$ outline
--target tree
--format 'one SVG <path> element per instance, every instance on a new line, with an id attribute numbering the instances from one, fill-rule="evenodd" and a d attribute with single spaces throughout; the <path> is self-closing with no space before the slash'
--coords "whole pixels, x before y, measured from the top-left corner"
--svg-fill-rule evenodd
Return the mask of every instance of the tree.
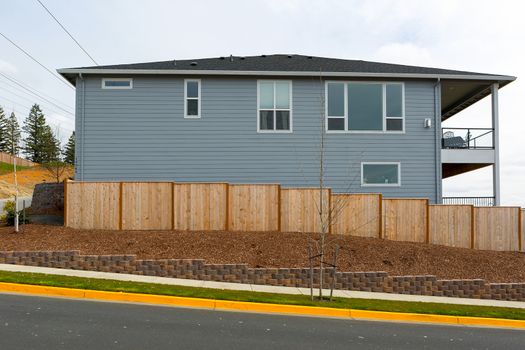
<path id="1" fill-rule="evenodd" d="M 12 112 L 7 122 L 7 148 L 6 152 L 14 156 L 19 155 L 21 135 L 20 127 L 14 112 Z"/>
<path id="2" fill-rule="evenodd" d="M 32 107 L 28 116 L 24 121 L 23 130 L 26 134 L 24 141 L 25 144 L 23 150 L 27 157 L 34 162 L 41 163 L 59 160 L 60 151 L 59 142 L 53 133 L 49 125 L 47 125 L 45 117 L 38 104 L 34 104 Z"/>
<path id="3" fill-rule="evenodd" d="M 73 131 L 64 149 L 63 155 L 64 159 L 64 162 L 68 164 L 74 165 L 75 159 L 75 131 Z"/>
<path id="4" fill-rule="evenodd" d="M 0 152 L 7 152 L 8 150 L 8 145 L 9 141 L 8 136 L 8 131 L 7 129 L 8 125 L 8 120 L 2 107 L 0 105 Z"/>

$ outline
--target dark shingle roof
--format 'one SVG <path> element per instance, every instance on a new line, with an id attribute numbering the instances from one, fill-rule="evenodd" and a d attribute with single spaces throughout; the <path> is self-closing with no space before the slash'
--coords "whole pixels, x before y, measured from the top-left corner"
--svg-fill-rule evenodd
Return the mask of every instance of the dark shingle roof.
<path id="1" fill-rule="evenodd" d="M 271 55 L 249 56 L 245 57 L 239 56 L 232 56 L 198 59 L 176 60 L 141 63 L 110 65 L 72 68 L 73 69 L 97 69 L 128 70 L 132 69 L 143 70 L 178 70 L 183 71 L 187 70 L 196 71 L 248 71 L 281 72 L 285 71 L 292 72 L 342 72 L 349 73 L 353 72 L 360 73 L 413 74 L 477 75 L 496 75 L 445 69 L 394 64 L 355 60 L 328 58 L 311 56 L 275 54 Z"/>

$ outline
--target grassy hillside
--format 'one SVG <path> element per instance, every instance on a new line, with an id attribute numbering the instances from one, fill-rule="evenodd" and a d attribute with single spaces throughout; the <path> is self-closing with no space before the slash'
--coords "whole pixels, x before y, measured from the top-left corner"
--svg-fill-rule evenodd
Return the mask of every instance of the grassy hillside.
<path id="1" fill-rule="evenodd" d="M 13 172 L 13 165 L 8 163 L 2 162 L 0 162 L 0 175 L 8 174 L 9 173 Z M 31 167 L 23 166 L 17 166 L 17 171 L 18 171 L 24 170 L 29 168 Z"/>

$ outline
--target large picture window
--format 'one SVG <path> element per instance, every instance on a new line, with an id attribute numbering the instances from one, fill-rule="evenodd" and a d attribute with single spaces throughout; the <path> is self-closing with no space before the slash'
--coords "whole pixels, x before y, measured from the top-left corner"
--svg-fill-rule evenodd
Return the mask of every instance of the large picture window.
<path id="1" fill-rule="evenodd" d="M 400 186 L 400 163 L 361 163 L 361 182 L 362 186 Z"/>
<path id="2" fill-rule="evenodd" d="M 326 130 L 332 132 L 404 132 L 404 83 L 355 82 L 326 82 Z"/>
<path id="3" fill-rule="evenodd" d="M 272 81 L 262 80 L 258 82 L 258 132 L 291 132 L 292 128 L 291 89 L 292 89 L 290 81 Z"/>

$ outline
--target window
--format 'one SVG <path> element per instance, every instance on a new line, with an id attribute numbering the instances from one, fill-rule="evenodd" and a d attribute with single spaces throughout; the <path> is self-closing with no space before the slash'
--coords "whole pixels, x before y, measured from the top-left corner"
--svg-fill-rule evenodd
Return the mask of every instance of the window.
<path id="1" fill-rule="evenodd" d="M 102 89 L 132 89 L 133 85 L 133 81 L 132 78 L 103 78 L 102 81 Z"/>
<path id="2" fill-rule="evenodd" d="M 292 132 L 291 103 L 291 81 L 272 81 L 260 80 L 258 84 L 258 132 Z"/>
<path id="3" fill-rule="evenodd" d="M 361 163 L 361 186 L 400 186 L 400 163 Z"/>
<path id="4" fill-rule="evenodd" d="M 326 85 L 326 130 L 332 132 L 404 132 L 404 83 L 355 82 L 327 82 Z"/>
<path id="5" fill-rule="evenodd" d="M 200 118 L 201 114 L 201 84 L 200 80 L 196 79 L 184 79 L 185 90 L 184 88 L 185 96 L 185 105 L 184 118 Z"/>

